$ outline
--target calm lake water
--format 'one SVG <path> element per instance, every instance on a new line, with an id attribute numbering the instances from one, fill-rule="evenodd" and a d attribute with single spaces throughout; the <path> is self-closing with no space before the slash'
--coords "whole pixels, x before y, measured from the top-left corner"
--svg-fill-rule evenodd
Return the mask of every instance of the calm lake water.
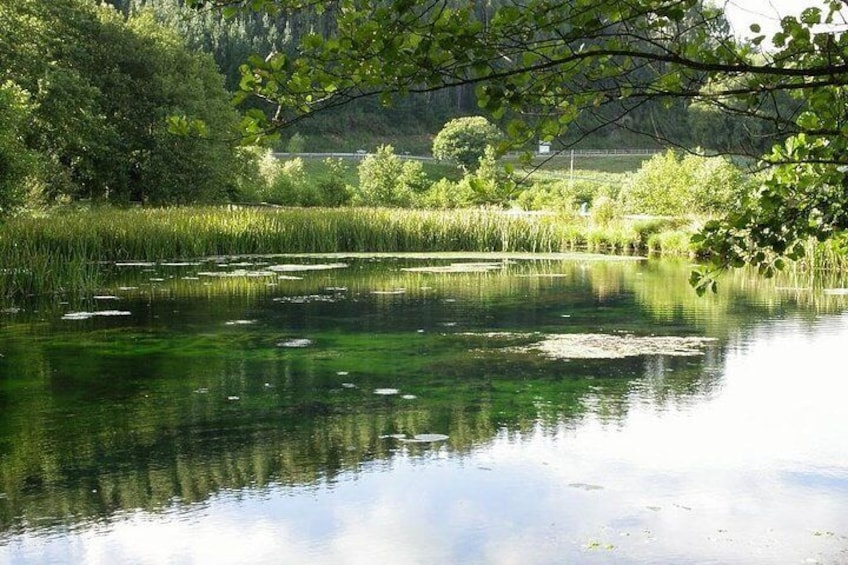
<path id="1" fill-rule="evenodd" d="M 848 298 L 838 283 L 810 288 L 801 280 L 766 281 L 737 272 L 722 279 L 718 295 L 698 299 L 687 285 L 689 264 L 669 261 L 601 260 L 591 256 L 292 257 L 218 258 L 193 264 L 124 264 L 107 267 L 114 277 L 102 296 L 61 303 L 9 306 L 0 318 L 0 563 L 493 563 L 847 563 L 848 559 L 848 384 L 844 349 L 848 343 Z"/>

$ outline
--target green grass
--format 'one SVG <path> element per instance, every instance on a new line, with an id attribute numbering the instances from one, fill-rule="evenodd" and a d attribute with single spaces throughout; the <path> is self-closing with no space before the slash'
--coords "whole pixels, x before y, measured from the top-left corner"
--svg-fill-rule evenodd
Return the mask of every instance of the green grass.
<path id="1" fill-rule="evenodd" d="M 101 263 L 119 261 L 150 261 L 200 258 L 210 256 L 288 253 L 369 252 L 437 252 L 460 251 L 556 252 L 580 250 L 626 252 L 646 251 L 648 237 L 662 227 L 653 225 L 649 230 L 636 223 L 621 222 L 598 228 L 586 219 L 552 215 L 513 214 L 483 209 L 438 211 L 368 208 L 311 208 L 207 207 L 114 209 L 108 207 L 85 209 L 58 209 L 43 217 L 15 217 L 0 226 L 0 296 L 9 299 L 37 295 L 93 292 L 101 282 Z"/>

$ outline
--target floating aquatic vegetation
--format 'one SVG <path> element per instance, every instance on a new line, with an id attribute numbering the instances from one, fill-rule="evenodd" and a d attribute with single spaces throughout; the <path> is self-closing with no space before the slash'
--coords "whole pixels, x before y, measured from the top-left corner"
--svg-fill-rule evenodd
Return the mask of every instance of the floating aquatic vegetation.
<path id="1" fill-rule="evenodd" d="M 205 277 L 230 278 L 263 278 L 276 276 L 276 273 L 268 271 L 250 271 L 242 269 L 237 269 L 233 271 L 217 272 L 212 272 L 206 271 L 197 273 L 198 276 Z"/>
<path id="2" fill-rule="evenodd" d="M 502 339 L 506 340 L 519 339 L 523 339 L 543 335 L 538 333 L 506 332 L 464 332 L 456 335 L 475 337 L 483 337 L 493 339 Z"/>
<path id="3" fill-rule="evenodd" d="M 526 352 L 538 352 L 552 359 L 610 359 L 646 355 L 691 356 L 701 355 L 705 346 L 715 341 L 716 338 L 667 336 L 637 336 L 629 334 L 620 335 L 600 334 L 556 334 L 544 336 L 541 341 L 528 345 L 509 349 L 513 351 Z"/>
<path id="4" fill-rule="evenodd" d="M 66 314 L 61 318 L 64 320 L 84 320 L 96 317 L 104 317 L 127 316 L 131 315 L 131 312 L 114 310 L 105 310 L 107 311 L 87 312 L 71 312 Z"/>
<path id="5" fill-rule="evenodd" d="M 393 388 L 378 388 L 373 391 L 374 394 L 379 395 L 387 396 L 396 395 L 400 393 L 399 389 Z"/>
<path id="6" fill-rule="evenodd" d="M 256 323 L 256 320 L 231 320 L 225 322 L 225 325 L 229 326 L 233 326 L 252 325 Z"/>
<path id="7" fill-rule="evenodd" d="M 387 434 L 379 436 L 380 439 L 393 439 L 402 440 L 406 439 L 406 435 L 404 434 Z"/>
<path id="8" fill-rule="evenodd" d="M 116 262 L 115 265 L 117 267 L 155 267 L 157 263 L 149 262 Z"/>
<path id="9" fill-rule="evenodd" d="M 417 434 L 410 438 L 405 434 L 387 434 L 379 436 L 380 439 L 394 439 L 406 443 L 431 443 L 443 441 L 449 439 L 449 435 L 439 434 Z"/>
<path id="10" fill-rule="evenodd" d="M 277 343 L 277 347 L 294 348 L 303 348 L 311 346 L 314 342 L 312 340 L 304 338 L 294 338 L 286 340 Z"/>
<path id="11" fill-rule="evenodd" d="M 449 435 L 439 434 L 418 434 L 410 438 L 404 438 L 398 440 L 407 443 L 431 443 L 443 441 L 449 439 Z"/>
<path id="12" fill-rule="evenodd" d="M 417 267 L 404 268 L 400 270 L 408 272 L 435 273 L 483 273 L 501 269 L 505 265 L 502 263 L 452 263 L 449 265 Z"/>
<path id="13" fill-rule="evenodd" d="M 338 297 L 327 295 L 303 295 L 301 296 L 292 296 L 278 297 L 273 299 L 274 302 L 297 304 L 304 304 L 316 302 L 326 302 L 330 303 L 338 301 Z"/>
<path id="14" fill-rule="evenodd" d="M 286 264 L 272 265 L 267 267 L 268 270 L 276 272 L 295 272 L 306 271 L 327 270 L 347 268 L 349 265 L 345 263 L 331 263 L 327 264 Z"/>

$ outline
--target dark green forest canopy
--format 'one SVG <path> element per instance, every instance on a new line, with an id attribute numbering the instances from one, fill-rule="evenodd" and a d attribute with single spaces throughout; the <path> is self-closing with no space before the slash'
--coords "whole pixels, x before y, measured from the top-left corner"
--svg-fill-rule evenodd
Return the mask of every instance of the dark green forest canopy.
<path id="1" fill-rule="evenodd" d="M 188 0 L 188 4 L 200 10 L 216 7 L 231 15 L 243 10 L 271 13 L 332 14 L 332 28 L 302 36 L 298 54 L 274 53 L 263 59 L 254 57 L 242 68 L 241 95 L 259 97 L 276 107 L 267 122 L 257 121 L 253 129 L 287 127 L 308 116 L 363 99 L 377 98 L 386 104 L 406 95 L 436 92 L 461 86 L 473 87 L 479 107 L 506 121 L 506 131 L 518 144 L 534 138 L 560 140 L 574 134 L 572 127 L 590 114 L 600 127 L 611 122 L 626 128 L 652 126 L 639 132 L 654 138 L 666 138 L 666 132 L 654 122 L 629 119 L 650 104 L 692 104 L 742 120 L 761 120 L 783 140 L 759 158 L 772 167 L 770 176 L 755 193 L 746 196 L 723 220 L 708 223 L 696 240 L 719 267 L 755 264 L 766 276 L 782 266 L 781 256 L 799 257 L 800 243 L 810 237 L 825 239 L 839 236 L 848 225 L 848 121 L 845 86 L 848 79 L 848 38 L 831 27 L 842 22 L 842 0 L 814 2 L 797 17 L 784 17 L 780 32 L 741 43 L 733 36 L 720 9 L 695 0 L 538 0 L 485 2 L 344 0 L 317 3 L 306 0 Z M 693 277 L 701 290 L 713 284 L 710 278 Z M 758 131 L 746 129 L 752 138 Z"/>

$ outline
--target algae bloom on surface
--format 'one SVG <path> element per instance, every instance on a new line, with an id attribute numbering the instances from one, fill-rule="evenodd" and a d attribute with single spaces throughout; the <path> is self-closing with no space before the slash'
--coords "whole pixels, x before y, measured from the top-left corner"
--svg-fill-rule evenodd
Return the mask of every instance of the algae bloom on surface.
<path id="1" fill-rule="evenodd" d="M 109 310 L 104 311 L 88 312 L 71 312 L 62 316 L 62 320 L 86 320 L 95 317 L 107 317 L 126 316 L 130 316 L 131 312 L 127 311 Z"/>
<path id="2" fill-rule="evenodd" d="M 315 271 L 339 269 L 347 268 L 349 265 L 345 263 L 330 263 L 328 264 L 284 264 L 270 265 L 267 269 L 274 272 L 294 272 Z"/>
<path id="3" fill-rule="evenodd" d="M 403 268 L 402 270 L 408 272 L 435 273 L 483 273 L 503 269 L 504 263 L 484 263 L 476 262 L 474 263 L 452 263 L 449 265 Z"/>
<path id="4" fill-rule="evenodd" d="M 630 334 L 552 334 L 544 337 L 541 341 L 528 345 L 511 349 L 512 351 L 529 352 L 538 352 L 547 357 L 554 359 L 611 359 L 647 355 L 690 356 L 703 355 L 705 346 L 716 341 L 715 338 L 667 336 L 638 336 Z"/>
<path id="5" fill-rule="evenodd" d="M 278 347 L 291 348 L 303 348 L 311 346 L 313 344 L 312 340 L 304 338 L 293 338 L 278 342 L 277 345 Z"/>
<path id="6" fill-rule="evenodd" d="M 438 442 L 445 441 L 450 438 L 448 435 L 440 434 L 417 434 L 411 438 L 404 438 L 398 440 L 407 443 L 433 443 Z"/>

